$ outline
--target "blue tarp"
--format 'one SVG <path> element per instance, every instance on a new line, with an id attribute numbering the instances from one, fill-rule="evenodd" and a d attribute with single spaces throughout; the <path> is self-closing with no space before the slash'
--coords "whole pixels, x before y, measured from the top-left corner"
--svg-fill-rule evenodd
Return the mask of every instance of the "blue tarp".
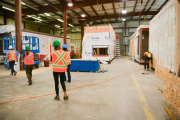
<path id="1" fill-rule="evenodd" d="M 99 66 L 98 61 L 92 60 L 94 61 L 90 60 L 75 60 L 71 59 L 71 64 L 70 71 L 81 71 L 94 72 L 98 71 L 100 69 Z"/>

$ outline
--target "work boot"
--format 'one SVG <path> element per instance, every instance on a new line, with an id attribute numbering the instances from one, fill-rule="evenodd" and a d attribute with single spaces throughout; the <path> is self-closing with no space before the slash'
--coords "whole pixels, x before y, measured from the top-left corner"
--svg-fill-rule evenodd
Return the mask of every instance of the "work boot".
<path id="1" fill-rule="evenodd" d="M 64 101 L 67 101 L 69 99 L 67 95 L 65 96 L 64 97 Z"/>
<path id="2" fill-rule="evenodd" d="M 59 96 L 55 96 L 55 98 L 54 99 L 58 101 L 60 100 Z"/>
<path id="3" fill-rule="evenodd" d="M 15 77 L 17 73 L 17 72 L 15 70 L 14 75 Z"/>
<path id="4" fill-rule="evenodd" d="M 31 77 L 28 77 L 29 82 L 28 80 L 30 86 L 32 83 Z"/>

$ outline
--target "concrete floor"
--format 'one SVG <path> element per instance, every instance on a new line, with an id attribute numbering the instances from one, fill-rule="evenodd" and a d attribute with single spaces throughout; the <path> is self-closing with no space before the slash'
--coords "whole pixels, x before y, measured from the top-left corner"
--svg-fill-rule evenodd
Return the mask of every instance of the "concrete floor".
<path id="1" fill-rule="evenodd" d="M 0 75 L 0 103 L 6 102 L 8 103 L 0 104 L 0 120 L 147 120 L 170 120 L 170 119 L 165 111 L 164 106 L 165 100 L 162 94 L 158 89 L 158 84 L 164 84 L 164 82 L 160 79 L 152 72 L 148 75 L 142 75 L 143 70 L 143 66 L 128 60 L 124 58 L 113 60 L 112 64 L 104 65 L 102 66 L 109 71 L 105 73 L 74 72 L 71 72 L 72 78 L 72 83 L 65 83 L 68 91 L 69 99 L 66 103 L 63 99 L 63 95 L 64 94 L 60 93 L 61 97 L 61 101 L 55 101 L 54 98 L 55 94 L 51 95 L 53 93 L 55 93 L 54 86 L 54 82 L 52 72 L 52 70 L 47 70 L 43 72 L 37 73 L 33 76 L 33 83 L 30 87 L 27 83 L 27 78 L 23 75 L 12 76 L 6 75 Z M 34 96 L 38 96 L 40 97 L 30 98 Z M 20 99 L 17 101 L 12 101 L 12 100 Z M 132 71 L 137 71 L 131 74 Z M 60 87 L 60 91 L 62 91 L 61 86 Z M 84 86 L 86 85 L 92 85 L 90 86 Z M 45 95 L 47 96 L 40 96 Z"/>

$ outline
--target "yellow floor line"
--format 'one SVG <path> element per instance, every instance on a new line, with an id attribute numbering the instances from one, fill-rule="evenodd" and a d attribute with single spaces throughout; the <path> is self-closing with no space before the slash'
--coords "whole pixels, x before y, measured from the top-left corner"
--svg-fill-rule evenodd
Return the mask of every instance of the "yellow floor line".
<path id="1" fill-rule="evenodd" d="M 134 74 L 135 73 L 131 73 L 133 77 L 136 88 L 140 97 L 141 102 L 145 113 L 146 115 L 147 120 L 154 120 L 154 118 L 148 105 L 142 91 L 140 87 L 139 88 L 139 84 Z M 127 61 L 129 66 L 132 72 L 132 69 L 130 65 L 129 61 Z"/>
<path id="2" fill-rule="evenodd" d="M 46 67 L 33 70 L 32 73 L 33 74 L 44 72 L 44 71 L 52 69 L 51 65 L 50 67 Z M 9 75 L 10 73 L 10 71 L 0 71 L 0 75 Z M 25 69 L 24 71 L 21 71 L 16 74 L 18 75 L 26 75 Z"/>

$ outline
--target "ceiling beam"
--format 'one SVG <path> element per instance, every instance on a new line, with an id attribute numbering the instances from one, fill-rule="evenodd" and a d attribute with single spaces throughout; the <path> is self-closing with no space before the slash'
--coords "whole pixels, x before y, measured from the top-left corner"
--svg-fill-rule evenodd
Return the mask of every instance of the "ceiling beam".
<path id="1" fill-rule="evenodd" d="M 134 6 L 133 13 L 134 14 L 137 4 L 138 0 L 136 0 L 136 2 Z M 131 17 L 132 20 L 133 16 L 133 14 Z"/>
<path id="2" fill-rule="evenodd" d="M 126 0 L 124 3 L 124 10 L 126 10 Z"/>
<path id="3" fill-rule="evenodd" d="M 104 19 L 114 18 L 118 18 L 119 16 L 119 14 L 115 14 L 117 15 L 110 15 L 100 16 L 88 17 L 84 18 L 88 21 L 92 21 Z M 136 12 L 132 13 L 120 14 L 121 17 L 128 17 L 135 16 L 139 16 L 139 13 L 141 12 Z M 144 15 L 155 15 L 159 12 L 155 11 L 151 11 L 142 13 L 140 14 Z"/>
<path id="4" fill-rule="evenodd" d="M 102 3 L 102 8 L 105 14 L 106 16 L 107 14 L 105 10 L 104 5 Z"/>
<path id="5" fill-rule="evenodd" d="M 153 5 L 154 5 L 155 1 L 156 0 L 154 0 L 151 5 L 148 9 L 147 12 L 149 12 Z"/>
<path id="6" fill-rule="evenodd" d="M 115 6 L 113 2 L 112 4 L 114 12 L 115 15 L 116 13 Z M 116 20 L 117 22 L 117 17 Z"/>
<path id="7" fill-rule="evenodd" d="M 90 6 L 91 8 L 98 17 L 99 15 L 96 11 L 92 6 Z M 102 19 L 101 21 L 103 22 Z"/>
<path id="8" fill-rule="evenodd" d="M 53 25 L 58 24 L 60 23 L 57 21 L 52 21 L 54 22 L 50 22 L 49 25 Z M 137 19 L 131 19 L 133 20 L 130 19 L 128 20 L 126 20 L 126 22 L 137 21 L 139 20 Z M 109 21 L 109 23 L 119 23 L 119 20 L 115 21 Z M 104 24 L 104 22 L 96 22 L 96 24 Z M 81 26 L 81 24 L 75 24 L 72 26 Z M 71 23 L 72 21 L 72 19 L 67 19 L 69 20 L 67 21 Z M 152 19 L 146 19 L 146 21 L 150 21 Z M 140 21 L 144 21 L 144 19 L 140 19 Z"/>
<path id="9" fill-rule="evenodd" d="M 92 6 L 90 6 L 91 8 L 98 17 L 99 15 L 98 14 Z"/>
<path id="10" fill-rule="evenodd" d="M 23 10 L 24 13 L 29 14 L 37 14 L 44 13 L 53 12 L 57 12 L 60 10 L 55 9 L 57 8 L 61 10 L 60 11 L 63 11 L 62 6 L 62 4 L 53 4 L 54 8 L 53 8 L 50 6 L 44 6 L 38 7 L 36 8 L 40 10 L 38 11 L 32 11 L 32 9 L 28 8 Z M 92 0 L 80 1 L 76 1 L 72 3 L 74 4 L 73 7 L 69 7 L 67 4 L 67 1 L 66 3 L 61 0 L 58 0 L 61 2 L 66 4 L 67 10 L 70 10 L 84 7 L 89 6 L 95 5 L 97 4 L 96 0 Z M 98 4 L 104 4 L 116 2 L 124 2 L 124 0 L 98 0 Z M 126 0 L 126 2 L 131 1 L 137 1 L 135 0 Z"/>
<path id="11" fill-rule="evenodd" d="M 1 3 L 6 4 L 12 7 L 16 7 L 14 5 L 5 1 L 0 1 Z"/>
<path id="12" fill-rule="evenodd" d="M 38 5 L 39 6 L 43 6 L 38 3 L 32 0 L 27 0 L 33 3 L 34 4 Z"/>
<path id="13" fill-rule="evenodd" d="M 159 12 L 168 1 L 169 3 L 169 0 L 166 0 L 160 7 L 157 11 Z M 154 16 L 154 15 L 150 18 L 152 19 Z"/>
<path id="14" fill-rule="evenodd" d="M 90 16 L 83 8 L 80 8 L 89 18 Z"/>
<path id="15" fill-rule="evenodd" d="M 57 7 L 55 6 L 48 1 L 46 0 L 41 0 L 46 3 L 52 7 L 59 11 L 62 11 Z"/>
<path id="16" fill-rule="evenodd" d="M 77 15 L 79 17 L 81 17 L 81 15 L 79 15 L 76 11 L 72 10 L 71 11 Z"/>

